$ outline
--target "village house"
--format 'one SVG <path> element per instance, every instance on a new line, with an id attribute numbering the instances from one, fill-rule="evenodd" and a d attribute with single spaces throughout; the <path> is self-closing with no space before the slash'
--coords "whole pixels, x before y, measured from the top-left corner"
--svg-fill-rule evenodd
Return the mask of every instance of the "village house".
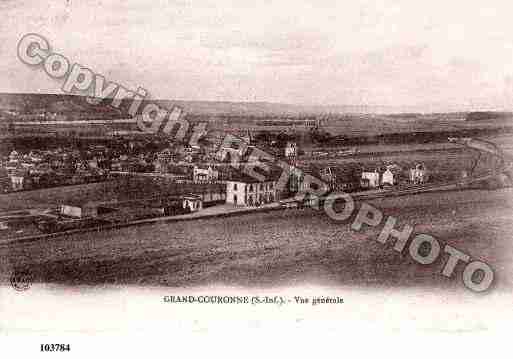
<path id="1" fill-rule="evenodd" d="M 352 191 L 357 190 L 360 186 L 360 180 L 356 171 L 355 167 L 345 166 L 333 166 L 330 170 L 333 179 L 330 185 L 330 189 L 336 191 Z"/>
<path id="2" fill-rule="evenodd" d="M 156 154 L 158 160 L 164 162 L 173 162 L 175 156 L 171 150 L 172 149 L 167 148 Z"/>
<path id="3" fill-rule="evenodd" d="M 285 157 L 289 158 L 293 158 L 297 157 L 298 151 L 297 144 L 294 142 L 289 142 L 291 141 L 287 142 L 284 151 Z"/>
<path id="4" fill-rule="evenodd" d="M 221 145 L 219 151 L 215 155 L 216 160 L 222 162 L 230 162 L 239 161 L 244 155 L 251 147 L 246 144 L 242 141 L 238 141 L 236 144 L 237 146 L 236 148 L 224 145 L 224 144 Z"/>
<path id="5" fill-rule="evenodd" d="M 366 188 L 376 188 L 380 186 L 380 174 L 376 168 L 374 171 L 363 171 L 361 177 L 361 187 Z"/>
<path id="6" fill-rule="evenodd" d="M 381 184 L 384 185 L 388 185 L 392 186 L 395 185 L 395 179 L 394 174 L 390 168 L 387 168 L 382 175 Z"/>
<path id="7" fill-rule="evenodd" d="M 423 184 L 427 182 L 427 170 L 424 164 L 417 164 L 412 168 L 410 169 L 409 176 L 411 182 L 415 184 Z"/>
<path id="8" fill-rule="evenodd" d="M 222 162 L 230 162 L 239 161 L 246 155 L 252 152 L 256 147 L 252 145 L 253 139 L 251 134 L 248 129 L 245 134 L 241 134 L 237 137 L 235 136 L 231 137 L 230 143 L 223 142 L 219 144 L 219 150 L 215 154 L 215 160 Z"/>
<path id="9" fill-rule="evenodd" d="M 13 161 L 17 161 L 19 159 L 19 155 L 17 151 L 15 150 L 13 150 L 9 155 L 9 160 L 15 162 Z"/>
<path id="10" fill-rule="evenodd" d="M 161 215 L 169 216 L 176 215 L 186 214 L 195 212 L 200 211 L 203 207 L 203 201 L 199 196 L 195 195 L 184 195 L 186 196 L 163 198 L 151 204 L 151 208 L 152 207 Z"/>
<path id="11" fill-rule="evenodd" d="M 195 165 L 193 169 L 193 181 L 196 183 L 204 183 L 216 181 L 219 179 L 219 171 L 213 169 L 212 166 L 207 166 L 209 167 Z"/>
<path id="12" fill-rule="evenodd" d="M 237 179 L 227 181 L 226 188 L 227 192 L 226 197 L 226 203 L 243 206 L 259 206 L 267 203 L 271 203 L 277 201 L 277 181 L 273 179 L 269 180 L 259 181 L 248 176 L 244 176 Z"/>
<path id="13" fill-rule="evenodd" d="M 294 194 L 303 190 L 304 180 L 304 173 L 301 169 L 294 167 L 290 167 L 289 170 L 288 189 L 288 193 L 286 194 Z"/>
<path id="14" fill-rule="evenodd" d="M 203 202 L 202 200 L 199 196 L 195 195 L 185 195 L 187 196 L 182 196 L 183 203 L 183 207 L 187 210 L 191 212 L 196 212 L 202 209 L 203 207 Z"/>

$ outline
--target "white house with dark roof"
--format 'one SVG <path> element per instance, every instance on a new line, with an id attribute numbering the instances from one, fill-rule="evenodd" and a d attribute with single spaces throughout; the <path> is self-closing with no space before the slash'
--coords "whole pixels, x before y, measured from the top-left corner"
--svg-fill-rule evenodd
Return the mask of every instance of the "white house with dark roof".
<path id="1" fill-rule="evenodd" d="M 245 176 L 227 181 L 226 186 L 226 203 L 242 206 L 257 206 L 277 201 L 277 180 L 270 178 L 262 181 L 246 176 Z"/>
<path id="2" fill-rule="evenodd" d="M 219 179 L 219 171 L 216 170 L 211 167 L 213 166 L 199 166 L 195 165 L 193 169 L 193 181 L 198 183 L 202 183 L 215 181 Z"/>

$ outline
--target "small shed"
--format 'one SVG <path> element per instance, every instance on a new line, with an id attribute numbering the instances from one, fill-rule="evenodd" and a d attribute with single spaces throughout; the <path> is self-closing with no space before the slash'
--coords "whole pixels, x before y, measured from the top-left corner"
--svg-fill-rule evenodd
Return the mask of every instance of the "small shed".
<path id="1" fill-rule="evenodd" d="M 363 171 L 361 177 L 361 183 L 362 187 L 364 187 L 375 188 L 380 186 L 380 175 L 377 169 L 373 171 Z"/>
<path id="2" fill-rule="evenodd" d="M 388 185 L 392 186 L 396 183 L 395 182 L 394 174 L 390 168 L 387 168 L 382 175 L 382 179 L 381 181 L 382 185 Z"/>
<path id="3" fill-rule="evenodd" d="M 203 202 L 200 196 L 192 195 L 185 195 L 187 196 L 173 197 L 163 198 L 159 200 L 152 203 L 151 206 L 162 214 L 166 216 L 185 214 L 200 211 L 203 207 Z"/>
<path id="4" fill-rule="evenodd" d="M 64 216 L 72 217 L 77 218 L 96 217 L 98 214 L 98 204 L 93 202 L 87 202 L 85 203 L 68 203 L 60 205 L 60 214 Z"/>
<path id="5" fill-rule="evenodd" d="M 191 212 L 196 212 L 202 209 L 203 205 L 203 204 L 202 200 L 200 196 L 192 195 L 187 195 L 189 196 L 184 196 L 182 197 L 183 201 L 183 206 L 184 208 L 188 208 Z"/>

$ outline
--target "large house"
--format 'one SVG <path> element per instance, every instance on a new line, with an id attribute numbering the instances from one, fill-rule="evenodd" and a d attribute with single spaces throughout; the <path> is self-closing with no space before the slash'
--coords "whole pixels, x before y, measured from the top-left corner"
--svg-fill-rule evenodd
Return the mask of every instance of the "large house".
<path id="1" fill-rule="evenodd" d="M 257 206 L 277 201 L 277 180 L 272 179 L 261 181 L 247 176 L 239 178 L 227 181 L 226 187 L 227 185 L 226 203 L 243 206 Z"/>
<path id="2" fill-rule="evenodd" d="M 193 171 L 193 181 L 197 183 L 213 182 L 219 179 L 219 171 L 215 170 L 210 166 L 206 167 L 198 166 L 194 166 Z"/>

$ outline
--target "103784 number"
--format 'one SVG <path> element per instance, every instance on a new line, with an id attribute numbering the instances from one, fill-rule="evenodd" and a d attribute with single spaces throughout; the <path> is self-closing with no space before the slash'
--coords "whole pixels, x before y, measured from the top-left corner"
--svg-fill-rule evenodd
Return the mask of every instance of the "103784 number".
<path id="1" fill-rule="evenodd" d="M 61 352 L 70 351 L 70 344 L 41 344 L 40 348 L 41 350 L 41 352 Z"/>

